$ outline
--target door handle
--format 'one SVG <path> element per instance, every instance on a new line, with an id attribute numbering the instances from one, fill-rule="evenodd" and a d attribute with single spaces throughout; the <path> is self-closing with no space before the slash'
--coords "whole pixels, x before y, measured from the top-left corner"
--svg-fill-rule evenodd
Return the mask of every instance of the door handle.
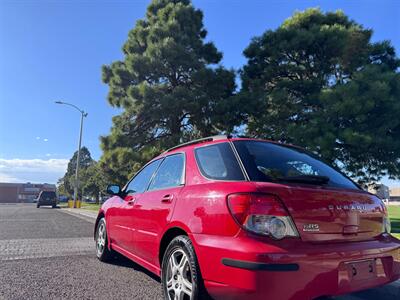
<path id="1" fill-rule="evenodd" d="M 173 194 L 169 194 L 165 195 L 162 199 L 161 202 L 166 203 L 170 203 L 173 199 Z"/>

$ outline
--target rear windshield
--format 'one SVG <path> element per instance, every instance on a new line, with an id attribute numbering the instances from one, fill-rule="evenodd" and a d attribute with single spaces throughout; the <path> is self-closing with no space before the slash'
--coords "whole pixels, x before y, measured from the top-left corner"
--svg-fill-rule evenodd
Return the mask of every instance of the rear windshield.
<path id="1" fill-rule="evenodd" d="M 257 141 L 233 141 L 251 181 L 293 181 L 317 184 L 323 184 L 328 186 L 346 188 L 359 189 L 354 183 L 339 172 L 316 158 L 305 151 L 287 146 L 276 145 L 272 143 Z M 317 179 L 327 179 L 322 182 Z"/>
<path id="2" fill-rule="evenodd" d="M 195 149 L 195 155 L 197 163 L 202 174 L 207 178 L 217 180 L 229 180 L 240 181 L 245 179 L 238 162 L 229 143 L 220 143 L 218 144 L 212 144 L 214 145 L 200 147 Z"/>
<path id="3" fill-rule="evenodd" d="M 54 192 L 48 191 L 44 191 L 41 193 L 41 197 L 44 198 L 54 198 L 56 197 L 56 193 Z"/>

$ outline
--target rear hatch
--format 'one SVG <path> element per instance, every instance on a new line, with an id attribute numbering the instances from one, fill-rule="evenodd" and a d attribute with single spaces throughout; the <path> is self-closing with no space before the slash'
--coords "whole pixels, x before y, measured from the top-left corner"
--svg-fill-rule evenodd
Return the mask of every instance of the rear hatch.
<path id="1" fill-rule="evenodd" d="M 383 218 L 385 214 L 383 205 L 380 199 L 373 195 L 362 191 L 327 188 L 326 187 L 297 184 L 283 184 L 265 183 L 260 182 L 256 184 L 260 192 L 271 193 L 277 195 L 288 209 L 301 237 L 305 241 L 315 242 L 336 241 L 362 241 L 374 239 L 382 233 L 383 223 Z"/>
<path id="2" fill-rule="evenodd" d="M 44 191 L 40 196 L 40 200 L 45 201 L 54 201 L 57 197 L 56 198 L 56 193 L 54 192 L 48 191 Z"/>

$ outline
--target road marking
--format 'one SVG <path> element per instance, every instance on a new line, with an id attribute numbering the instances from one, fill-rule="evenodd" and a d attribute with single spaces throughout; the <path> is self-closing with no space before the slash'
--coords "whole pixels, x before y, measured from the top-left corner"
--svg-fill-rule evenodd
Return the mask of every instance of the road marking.
<path id="1" fill-rule="evenodd" d="M 23 259 L 42 258 L 64 256 L 86 255 L 95 253 L 95 245 L 92 237 L 88 237 L 86 238 L 71 238 L 49 239 L 26 239 L 4 240 L 0 240 L 0 261 L 16 260 Z"/>

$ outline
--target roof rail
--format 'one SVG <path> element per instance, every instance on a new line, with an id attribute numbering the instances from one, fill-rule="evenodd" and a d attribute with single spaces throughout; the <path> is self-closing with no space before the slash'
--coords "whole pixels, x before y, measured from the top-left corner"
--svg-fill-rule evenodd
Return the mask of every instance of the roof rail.
<path id="1" fill-rule="evenodd" d="M 178 145 L 171 148 L 167 149 L 164 153 L 170 152 L 171 151 L 182 147 L 196 144 L 204 142 L 215 141 L 219 140 L 228 139 L 232 137 L 229 135 L 214 135 L 216 136 L 212 136 L 194 140 L 184 143 Z"/>

